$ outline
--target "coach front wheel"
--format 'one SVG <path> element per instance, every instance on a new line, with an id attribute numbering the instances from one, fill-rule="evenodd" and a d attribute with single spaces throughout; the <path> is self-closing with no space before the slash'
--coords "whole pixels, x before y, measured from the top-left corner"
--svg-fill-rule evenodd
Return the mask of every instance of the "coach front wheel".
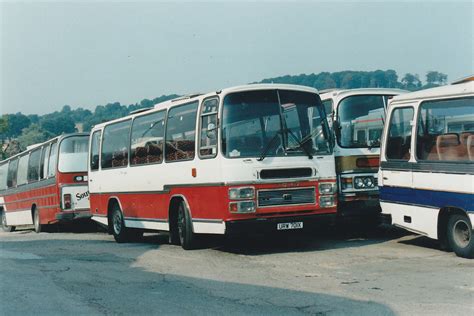
<path id="1" fill-rule="evenodd" d="M 451 247 L 457 256 L 467 258 L 474 258 L 474 242 L 472 226 L 467 215 L 455 214 L 450 216 L 448 223 L 447 234 L 448 232 L 448 241 Z"/>
<path id="2" fill-rule="evenodd" d="M 177 221 L 178 231 L 180 242 L 183 249 L 189 250 L 194 248 L 195 244 L 195 235 L 193 232 L 191 218 L 189 212 L 183 202 L 179 204 Z"/>

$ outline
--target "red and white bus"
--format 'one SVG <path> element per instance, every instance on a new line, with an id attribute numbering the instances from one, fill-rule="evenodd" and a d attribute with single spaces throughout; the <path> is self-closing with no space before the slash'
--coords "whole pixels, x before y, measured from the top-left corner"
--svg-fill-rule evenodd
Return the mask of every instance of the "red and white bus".
<path id="1" fill-rule="evenodd" d="M 184 97 L 158 104 L 153 109 L 97 125 L 91 131 L 89 166 L 89 184 L 92 218 L 107 226 L 118 242 L 123 242 L 145 230 L 169 231 L 171 244 L 181 244 L 184 249 L 192 248 L 196 234 L 230 234 L 247 230 L 255 232 L 310 228 L 314 224 L 334 219 L 336 211 L 336 177 L 331 135 L 317 90 L 299 86 L 270 84 L 234 87 L 206 94 Z"/>
<path id="2" fill-rule="evenodd" d="M 89 197 L 87 185 L 87 155 L 89 134 L 83 133 L 77 133 L 60 136 L 43 143 L 31 146 L 27 150 L 8 159 L 0 162 L 0 211 L 3 231 L 12 231 L 18 226 L 33 225 L 36 232 L 40 232 L 45 229 L 45 225 L 82 218 L 90 218 Z"/>

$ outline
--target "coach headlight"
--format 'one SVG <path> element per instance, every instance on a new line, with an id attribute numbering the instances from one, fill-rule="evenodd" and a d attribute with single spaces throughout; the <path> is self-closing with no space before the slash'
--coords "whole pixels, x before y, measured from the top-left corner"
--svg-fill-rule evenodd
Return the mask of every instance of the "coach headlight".
<path id="1" fill-rule="evenodd" d="M 256 207 L 255 203 L 252 199 L 251 201 L 246 201 L 230 202 L 229 205 L 229 212 L 234 213 L 253 213 L 256 211 Z"/>
<path id="2" fill-rule="evenodd" d="M 375 188 L 375 184 L 374 177 L 372 176 L 362 176 L 358 177 L 355 177 L 354 180 L 354 188 L 357 189 L 370 189 Z"/>
<path id="3" fill-rule="evenodd" d="M 361 189 L 365 187 L 363 178 L 361 177 L 356 177 L 354 180 L 354 187 L 357 189 Z"/>
<path id="4" fill-rule="evenodd" d="M 368 188 L 373 188 L 374 186 L 374 182 L 372 177 L 366 177 L 364 180 L 364 185 Z"/>
<path id="5" fill-rule="evenodd" d="M 323 183 L 319 183 L 319 193 L 322 194 L 334 194 L 336 191 L 336 187 L 335 183 L 329 182 L 325 182 Z"/>
<path id="6" fill-rule="evenodd" d="M 232 200 L 252 199 L 255 197 L 255 189 L 252 187 L 239 187 L 237 188 L 230 188 L 228 192 L 229 199 Z"/>

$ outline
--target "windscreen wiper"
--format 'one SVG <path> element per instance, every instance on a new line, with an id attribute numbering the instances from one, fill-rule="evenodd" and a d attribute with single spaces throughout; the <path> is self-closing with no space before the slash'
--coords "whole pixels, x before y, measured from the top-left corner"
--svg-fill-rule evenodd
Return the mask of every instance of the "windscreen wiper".
<path id="1" fill-rule="evenodd" d="M 276 133 L 270 141 L 266 146 L 260 155 L 260 157 L 256 160 L 261 161 L 266 157 L 268 151 L 276 140 L 278 139 L 279 134 L 280 134 L 283 132 L 280 130 L 276 132 Z"/>
<path id="2" fill-rule="evenodd" d="M 287 134 L 291 136 L 297 143 L 299 147 L 293 148 L 290 149 L 297 149 L 301 148 L 307 155 L 310 160 L 311 158 L 312 160 L 313 156 L 304 145 L 308 140 L 305 140 L 306 136 L 301 142 L 291 131 L 292 130 L 286 129 Z M 289 149 L 291 148 L 286 148 Z M 303 141 L 304 139 L 304 142 Z"/>
<path id="3" fill-rule="evenodd" d="M 306 136 L 300 141 L 297 140 L 299 147 L 296 148 L 300 148 L 306 149 L 302 146 L 306 143 L 311 139 L 320 135 L 320 134 L 324 131 L 315 129 L 314 131 Z M 292 133 L 291 135 L 294 137 L 295 137 Z"/>

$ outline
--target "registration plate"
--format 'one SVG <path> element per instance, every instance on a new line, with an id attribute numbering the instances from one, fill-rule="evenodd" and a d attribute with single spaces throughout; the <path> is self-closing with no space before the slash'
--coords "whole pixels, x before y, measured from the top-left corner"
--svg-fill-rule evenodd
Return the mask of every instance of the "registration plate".
<path id="1" fill-rule="evenodd" d="M 278 223 L 277 226 L 277 230 L 285 230 L 298 229 L 302 229 L 303 227 L 303 222 L 292 222 L 290 223 Z"/>

